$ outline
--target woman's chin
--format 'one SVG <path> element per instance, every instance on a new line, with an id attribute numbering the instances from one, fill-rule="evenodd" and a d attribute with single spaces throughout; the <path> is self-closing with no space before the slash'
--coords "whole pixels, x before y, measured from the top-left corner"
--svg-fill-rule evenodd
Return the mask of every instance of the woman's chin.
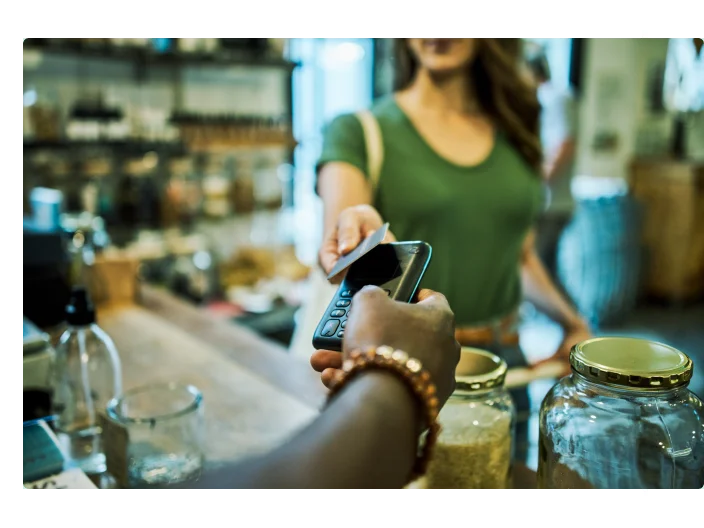
<path id="1" fill-rule="evenodd" d="M 466 68 L 466 62 L 451 61 L 446 59 L 442 59 L 444 60 L 430 61 L 424 65 L 425 68 L 432 77 L 442 77 L 451 76 L 463 72 Z"/>

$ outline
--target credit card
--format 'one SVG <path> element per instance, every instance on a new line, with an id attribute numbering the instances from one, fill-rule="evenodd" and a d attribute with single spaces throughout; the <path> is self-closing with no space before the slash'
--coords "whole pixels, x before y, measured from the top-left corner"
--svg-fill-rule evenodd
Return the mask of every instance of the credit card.
<path id="1" fill-rule="evenodd" d="M 387 234 L 390 223 L 386 223 L 360 243 L 356 248 L 346 255 L 342 256 L 334 266 L 327 278 L 330 280 L 338 275 L 346 269 L 352 264 L 382 242 Z"/>

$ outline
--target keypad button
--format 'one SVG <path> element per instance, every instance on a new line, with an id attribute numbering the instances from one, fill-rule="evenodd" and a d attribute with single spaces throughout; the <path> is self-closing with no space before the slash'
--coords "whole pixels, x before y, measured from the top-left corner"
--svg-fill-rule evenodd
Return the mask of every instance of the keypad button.
<path id="1" fill-rule="evenodd" d="M 339 307 L 346 307 L 350 305 L 351 301 L 349 300 L 340 300 L 336 302 L 336 306 Z"/>
<path id="2" fill-rule="evenodd" d="M 345 310 L 339 309 L 335 309 L 337 310 L 333 310 L 330 314 L 331 317 L 339 318 L 345 315 Z"/>
<path id="3" fill-rule="evenodd" d="M 344 331 L 340 331 L 339 333 L 338 331 L 337 337 L 339 338 L 343 338 L 344 336 Z"/>
<path id="4" fill-rule="evenodd" d="M 337 330 L 339 325 L 339 320 L 328 320 L 325 325 L 322 331 L 321 330 L 321 335 L 325 337 L 330 337 L 334 336 Z"/>
<path id="5" fill-rule="evenodd" d="M 347 321 L 346 319 L 342 321 L 341 324 L 341 328 L 344 329 L 346 325 L 346 321 Z"/>
<path id="6" fill-rule="evenodd" d="M 341 292 L 340 297 L 347 298 L 352 298 L 355 292 L 351 290 L 345 290 Z"/>

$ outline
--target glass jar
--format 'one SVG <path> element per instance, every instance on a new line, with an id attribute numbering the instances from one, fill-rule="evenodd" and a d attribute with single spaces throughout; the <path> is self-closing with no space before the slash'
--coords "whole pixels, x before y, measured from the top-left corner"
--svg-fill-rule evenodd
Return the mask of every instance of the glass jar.
<path id="1" fill-rule="evenodd" d="M 110 401 L 107 406 L 107 417 L 116 425 L 125 429 L 127 434 L 127 485 L 132 488 L 147 487 L 182 482 L 199 476 L 204 462 L 203 444 L 204 440 L 204 418 L 201 392 L 193 386 L 168 383 L 135 388 Z"/>
<path id="2" fill-rule="evenodd" d="M 231 186 L 226 165 L 226 161 L 223 157 L 216 155 L 211 155 L 204 169 L 204 177 L 202 182 L 203 196 L 203 211 L 206 216 L 212 219 L 220 219 L 228 217 L 231 212 L 230 202 L 229 197 Z"/>
<path id="3" fill-rule="evenodd" d="M 700 400 L 686 388 L 692 376 L 693 366 L 691 359 L 681 352 L 662 343 L 630 338 L 605 337 L 588 340 L 575 346 L 569 356 L 573 373 L 556 384 L 542 402 L 540 414 L 540 452 L 537 482 L 541 488 L 702 488 L 704 484 L 704 409 Z"/>
<path id="4" fill-rule="evenodd" d="M 169 227 L 177 227 L 191 228 L 197 219 L 201 204 L 201 195 L 200 182 L 195 172 L 192 158 L 188 157 L 171 158 L 169 165 L 169 180 L 166 187 L 164 209 L 164 226 Z"/>
<path id="5" fill-rule="evenodd" d="M 426 487 L 431 488 L 497 489 L 510 487 L 510 480 L 516 417 L 514 403 L 504 384 L 507 367 L 506 362 L 494 354 L 481 350 L 466 347 L 462 349 L 460 360 L 456 369 L 456 389 L 440 412 L 438 419 L 442 427 L 425 480 Z"/>
<path id="6" fill-rule="evenodd" d="M 139 158 L 129 159 L 124 162 L 123 173 L 119 181 L 116 196 L 116 209 L 122 226 L 134 229 L 157 229 L 161 227 L 161 195 L 158 183 L 158 176 L 157 171 L 159 158 L 155 152 L 149 152 Z"/>

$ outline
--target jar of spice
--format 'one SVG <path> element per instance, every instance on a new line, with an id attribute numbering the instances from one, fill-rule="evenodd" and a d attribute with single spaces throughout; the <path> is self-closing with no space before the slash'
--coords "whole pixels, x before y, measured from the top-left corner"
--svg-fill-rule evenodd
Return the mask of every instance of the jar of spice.
<path id="1" fill-rule="evenodd" d="M 238 214 L 245 214 L 252 213 L 255 209 L 257 204 L 256 199 L 256 191 L 251 160 L 244 158 L 239 158 L 237 165 L 236 175 L 233 183 L 232 192 L 232 202 L 234 210 Z"/>
<path id="2" fill-rule="evenodd" d="M 128 159 L 124 162 L 123 173 L 118 183 L 116 208 L 121 225 L 129 228 L 156 229 L 160 227 L 161 209 L 160 190 L 158 186 L 156 169 L 158 164 L 158 156 L 152 152 L 144 155 L 144 157 Z"/>
<path id="3" fill-rule="evenodd" d="M 204 176 L 202 184 L 203 194 L 203 212 L 207 217 L 215 219 L 220 219 L 228 217 L 231 212 L 230 202 L 229 197 L 231 189 L 231 183 L 227 175 L 225 160 L 219 156 L 212 155 L 208 161 L 204 169 Z"/>
<path id="4" fill-rule="evenodd" d="M 102 215 L 109 216 L 111 212 L 109 181 L 112 172 L 112 168 L 110 159 L 106 157 L 98 157 L 84 161 L 82 173 L 84 183 L 81 192 L 81 202 L 82 210 L 90 213 L 93 215 Z"/>
<path id="5" fill-rule="evenodd" d="M 573 373 L 559 381 L 546 396 L 541 406 L 540 421 L 538 484 L 540 488 L 597 488 L 602 489 L 637 488 L 698 489 L 704 487 L 704 407 L 701 400 L 686 388 L 692 377 L 693 363 L 687 355 L 667 345 L 646 340 L 620 337 L 606 337 L 588 340 L 575 346 L 569 356 Z"/>
<path id="6" fill-rule="evenodd" d="M 515 406 L 510 395 L 503 385 L 508 366 L 505 361 L 490 352 L 471 348 L 463 348 L 460 361 L 456 369 L 456 389 L 441 411 L 438 419 L 442 428 L 435 449 L 432 461 L 429 465 L 424 484 L 429 488 L 499 489 L 509 487 L 516 416 Z"/>

